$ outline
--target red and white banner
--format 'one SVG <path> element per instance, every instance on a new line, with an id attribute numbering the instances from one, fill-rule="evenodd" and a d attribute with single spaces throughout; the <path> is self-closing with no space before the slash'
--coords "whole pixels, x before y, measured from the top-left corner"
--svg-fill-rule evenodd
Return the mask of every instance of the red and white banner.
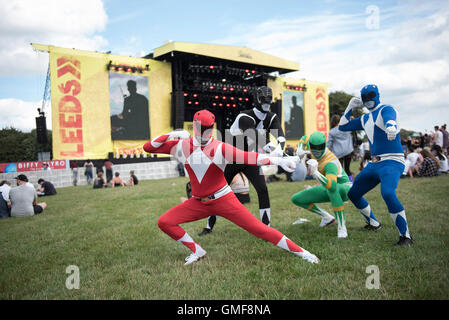
<path id="1" fill-rule="evenodd" d="M 50 160 L 48 161 L 38 161 L 26 162 L 4 163 L 0 163 L 0 172 L 18 172 L 35 171 L 39 171 L 44 170 L 44 164 L 48 164 L 48 168 L 52 170 L 59 169 L 65 169 L 70 168 L 69 164 L 69 160 Z"/>

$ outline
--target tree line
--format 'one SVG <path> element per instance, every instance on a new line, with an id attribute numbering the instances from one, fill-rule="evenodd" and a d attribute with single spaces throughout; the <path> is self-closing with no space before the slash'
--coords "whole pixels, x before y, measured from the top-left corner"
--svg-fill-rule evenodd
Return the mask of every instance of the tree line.
<path id="1" fill-rule="evenodd" d="M 44 144 L 39 144 L 37 141 L 37 136 L 36 129 L 34 129 L 30 132 L 23 132 L 14 128 L 11 127 L 7 128 L 0 129 L 0 163 L 29 161 L 37 161 L 39 152 L 52 152 L 51 148 L 52 144 L 52 135 L 51 130 L 47 130 L 48 143 Z M 52 154 L 49 155 L 52 159 Z"/>

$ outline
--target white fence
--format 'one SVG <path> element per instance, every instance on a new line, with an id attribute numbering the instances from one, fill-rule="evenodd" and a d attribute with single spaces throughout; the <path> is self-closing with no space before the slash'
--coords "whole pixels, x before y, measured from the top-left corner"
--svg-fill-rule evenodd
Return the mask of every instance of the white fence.
<path id="1" fill-rule="evenodd" d="M 146 180 L 170 178 L 179 176 L 178 170 L 176 169 L 177 161 L 173 160 L 169 161 L 163 161 L 123 164 L 118 164 L 113 166 L 113 173 L 119 172 L 121 177 L 126 181 L 130 178 L 129 173 L 132 169 L 139 180 Z M 21 173 L 25 174 L 30 182 L 37 188 L 38 186 L 37 182 L 39 178 L 52 182 L 56 188 L 72 186 L 73 184 L 73 174 L 71 169 L 56 169 L 49 171 L 35 171 L 8 173 L 0 173 L 0 180 L 6 180 L 10 181 L 12 186 L 17 186 L 14 177 Z M 83 167 L 78 169 L 78 181 L 77 185 L 86 185 L 87 183 L 86 177 L 84 173 L 85 171 Z M 96 170 L 94 166 L 93 171 L 93 178 L 96 178 Z M 104 177 L 106 180 L 106 176 L 104 173 Z M 103 170 L 105 172 L 104 167 Z"/>

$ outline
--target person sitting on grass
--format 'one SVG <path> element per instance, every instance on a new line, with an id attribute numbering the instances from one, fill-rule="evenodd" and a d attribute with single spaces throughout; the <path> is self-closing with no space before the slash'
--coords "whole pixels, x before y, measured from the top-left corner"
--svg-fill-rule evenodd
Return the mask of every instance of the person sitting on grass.
<path id="1" fill-rule="evenodd" d="M 139 181 L 138 182 L 138 178 L 135 175 L 133 170 L 131 170 L 130 173 L 130 179 L 124 184 L 127 186 L 132 186 L 137 185 Z"/>
<path id="2" fill-rule="evenodd" d="M 12 188 L 9 195 L 11 203 L 11 217 L 24 217 L 42 213 L 48 205 L 45 202 L 37 203 L 37 194 L 36 190 L 28 185 L 28 179 L 25 175 L 21 174 L 14 178 L 17 180 L 17 187 Z"/>
<path id="3" fill-rule="evenodd" d="M 2 196 L 7 203 L 9 203 L 9 193 L 11 189 L 11 185 L 9 181 L 5 180 L 4 180 L 0 182 L 0 191 L 2 194 Z"/>
<path id="4" fill-rule="evenodd" d="M 54 186 L 51 182 L 47 181 L 46 181 L 42 178 L 41 177 L 38 181 L 38 184 L 42 186 L 41 187 L 37 192 L 38 196 L 48 196 L 55 195 L 57 194 L 56 190 Z"/>
<path id="5" fill-rule="evenodd" d="M 421 154 L 422 149 L 420 148 L 416 148 L 411 152 L 407 154 L 405 162 L 405 167 L 402 175 L 403 177 L 407 176 L 407 173 L 412 179 L 413 177 L 413 172 L 418 163 L 420 163 L 423 159 L 422 155 Z"/>
<path id="6" fill-rule="evenodd" d="M 448 173 L 449 168 L 448 165 L 448 161 L 447 157 L 443 154 L 442 148 L 438 145 L 434 145 L 431 150 L 434 156 L 438 159 L 440 166 L 439 170 L 439 174 Z"/>
<path id="7" fill-rule="evenodd" d="M 125 186 L 125 183 L 121 177 L 119 172 L 115 172 L 114 177 L 111 182 L 111 186 L 114 187 Z"/>
<path id="8" fill-rule="evenodd" d="M 97 173 L 97 177 L 94 180 L 93 187 L 94 189 L 101 188 L 105 188 L 107 185 L 103 177 L 103 171 L 102 173 L 101 171 Z"/>
<path id="9" fill-rule="evenodd" d="M 440 164 L 437 158 L 426 148 L 424 148 L 421 152 L 422 155 L 424 159 L 423 160 L 419 165 L 415 166 L 415 171 L 419 177 L 431 177 L 436 176 L 438 175 L 438 171 L 440 167 Z"/>

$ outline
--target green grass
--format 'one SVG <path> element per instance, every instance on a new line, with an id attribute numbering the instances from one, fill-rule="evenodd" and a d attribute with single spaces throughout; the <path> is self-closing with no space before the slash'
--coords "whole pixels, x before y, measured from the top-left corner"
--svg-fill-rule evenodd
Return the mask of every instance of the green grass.
<path id="1" fill-rule="evenodd" d="M 0 227 L 0 299 L 437 299 L 449 299 L 448 201 L 449 176 L 419 179 L 401 179 L 397 194 L 405 207 L 410 228 L 416 244 L 409 248 L 394 248 L 398 235 L 377 187 L 366 196 L 375 214 L 385 227 L 377 232 L 362 231 L 365 223 L 361 215 L 350 202 L 345 204 L 349 239 L 336 239 L 336 226 L 320 229 L 318 217 L 290 203 L 290 197 L 312 181 L 298 183 L 276 182 L 268 184 L 272 209 L 272 225 L 294 241 L 321 258 L 322 264 L 314 265 L 251 235 L 223 218 L 219 218 L 214 233 L 200 238 L 196 235 L 205 225 L 205 220 L 184 224 L 186 231 L 208 251 L 208 256 L 196 264 L 183 266 L 188 250 L 158 229 L 157 220 L 160 215 L 178 203 L 181 196 L 185 196 L 186 177 L 142 182 L 136 187 L 95 190 L 87 186 L 60 188 L 57 196 L 45 198 L 48 208 L 43 214 L 27 218 L 1 219 Z M 65 271 L 68 265 L 77 265 L 80 271 L 80 290 L 68 290 L 65 285 L 68 275 Z M 365 268 L 370 265 L 377 265 L 380 270 L 380 289 L 369 290 L 364 286 L 368 275 Z M 258 216 L 258 205 L 256 193 L 252 187 L 249 209 Z M 308 218 L 311 222 L 299 225 L 290 224 L 298 217 Z M 330 205 L 325 203 L 324 208 L 330 210 Z"/>

